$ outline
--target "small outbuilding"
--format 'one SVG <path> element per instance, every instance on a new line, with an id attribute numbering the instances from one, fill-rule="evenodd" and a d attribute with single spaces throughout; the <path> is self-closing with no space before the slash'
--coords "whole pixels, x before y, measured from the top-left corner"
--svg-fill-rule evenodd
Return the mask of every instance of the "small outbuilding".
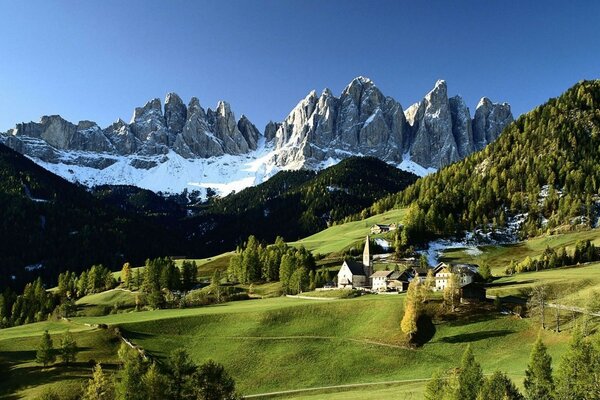
<path id="1" fill-rule="evenodd" d="M 486 300 L 486 288 L 481 284 L 474 282 L 472 282 L 460 288 L 460 299 L 461 303 L 482 302 Z"/>

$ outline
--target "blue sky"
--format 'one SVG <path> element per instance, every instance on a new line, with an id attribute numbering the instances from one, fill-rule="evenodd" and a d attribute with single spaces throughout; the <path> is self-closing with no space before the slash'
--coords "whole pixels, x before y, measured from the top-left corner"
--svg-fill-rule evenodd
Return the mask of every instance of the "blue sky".
<path id="1" fill-rule="evenodd" d="M 60 114 L 72 121 L 92 119 L 104 127 L 119 117 L 129 121 L 134 108 L 155 97 L 163 98 L 168 91 L 178 92 L 186 103 L 191 96 L 197 96 L 204 107 L 213 107 L 222 99 L 230 102 L 237 117 L 245 113 L 262 130 L 268 120 L 281 120 L 310 90 L 328 87 L 337 95 L 355 75 L 369 76 L 385 94 L 395 97 L 405 108 L 421 98 L 439 78 L 447 80 L 450 94 L 462 94 L 472 111 L 481 96 L 511 103 L 516 116 L 563 92 L 579 80 L 600 78 L 600 1 L 353 1 L 301 0 L 253 1 L 247 0 L 219 1 L 0 1 L 0 132 L 21 121 L 37 121 L 42 114 Z"/>

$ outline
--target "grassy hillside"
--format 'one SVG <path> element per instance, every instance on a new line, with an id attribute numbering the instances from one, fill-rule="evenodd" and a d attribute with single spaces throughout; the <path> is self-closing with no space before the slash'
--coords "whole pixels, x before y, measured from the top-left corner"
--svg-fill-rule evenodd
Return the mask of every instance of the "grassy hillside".
<path id="1" fill-rule="evenodd" d="M 523 292 L 535 285 L 542 284 L 554 285 L 564 290 L 559 299 L 554 301 L 562 303 L 560 304 L 584 307 L 589 294 L 595 291 L 600 292 L 600 263 L 592 263 L 581 266 L 565 267 L 554 269 L 535 272 L 529 272 L 521 273 L 506 277 L 496 280 L 488 291 L 488 294 L 504 296 L 507 295 L 523 295 Z"/>
<path id="2" fill-rule="evenodd" d="M 0 361 L 6 368 L 0 376 L 0 399 L 31 398 L 37 398 L 46 388 L 51 388 L 59 394 L 65 396 L 72 396 L 81 386 L 82 380 L 91 375 L 92 366 L 97 362 L 101 362 L 107 370 L 115 369 L 116 355 L 119 341 L 106 330 L 95 329 L 77 324 L 62 322 L 46 322 L 6 329 L 0 331 Z M 35 352 L 44 329 L 48 329 L 54 342 L 55 346 L 60 342 L 60 338 L 67 329 L 74 333 L 79 351 L 77 358 L 77 362 L 68 367 L 62 366 L 53 366 L 45 369 L 35 362 Z"/>
<path id="3" fill-rule="evenodd" d="M 438 324 L 428 330 L 432 336 L 424 346 L 415 350 L 405 347 L 399 323 L 403 310 L 403 296 L 380 296 L 372 295 L 354 299 L 316 301 L 286 298 L 245 301 L 192 309 L 135 312 L 95 317 L 79 317 L 70 322 L 44 322 L 0 331 L 0 355 L 11 358 L 13 367 L 35 369 L 39 377 L 36 383 L 48 384 L 55 379 L 70 379 L 73 371 L 55 368 L 49 377 L 32 364 L 35 346 L 43 329 L 50 329 L 51 334 L 63 333 L 69 327 L 88 347 L 77 361 L 85 363 L 91 358 L 114 362 L 114 348 L 107 331 L 94 329 L 84 324 L 102 323 L 119 326 L 125 335 L 144 348 L 154 357 L 163 358 L 173 349 L 184 345 L 198 363 L 211 358 L 223 363 L 234 376 L 242 393 L 247 394 L 345 384 L 427 379 L 435 369 L 454 366 L 469 342 L 486 373 L 500 368 L 517 377 L 523 374 L 531 346 L 537 334 L 536 328 L 531 326 L 531 321 L 492 313 Z M 361 387 L 344 390 L 350 398 L 379 398 L 389 393 L 395 393 L 396 398 L 402 398 L 401 393 L 420 393 L 424 380 L 404 385 L 400 391 L 394 386 L 377 386 L 371 391 Z M 555 359 L 563 352 L 569 336 L 546 333 L 545 338 Z M 288 398 L 324 398 L 331 389 L 312 393 L 293 394 Z M 22 394 L 31 394 L 21 381 L 12 377 L 10 387 Z M 508 343 L 512 351 L 505 351 Z"/>
<path id="4" fill-rule="evenodd" d="M 335 225 L 317 233 L 295 242 L 289 243 L 292 245 L 303 245 L 314 253 L 327 254 L 337 252 L 341 252 L 350 247 L 360 240 L 364 240 L 365 236 L 370 234 L 371 225 L 378 224 L 401 223 L 406 213 L 406 209 L 396 209 L 358 221 L 348 222 L 343 224 Z"/>

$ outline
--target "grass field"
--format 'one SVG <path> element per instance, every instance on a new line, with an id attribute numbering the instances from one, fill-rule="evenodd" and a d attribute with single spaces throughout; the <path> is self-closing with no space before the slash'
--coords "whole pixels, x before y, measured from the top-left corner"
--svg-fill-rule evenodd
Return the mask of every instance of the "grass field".
<path id="1" fill-rule="evenodd" d="M 544 284 L 553 285 L 562 289 L 563 293 L 558 301 L 562 304 L 566 305 L 583 307 L 588 297 L 592 291 L 598 291 L 600 294 L 600 263 L 592 263 L 581 266 L 565 267 L 535 272 L 526 272 L 504 277 L 494 281 L 492 287 L 488 290 L 488 294 L 504 296 L 509 295 L 521 295 L 526 289 L 538 284 Z"/>
<path id="2" fill-rule="evenodd" d="M 523 374 L 531 346 L 537 334 L 530 321 L 495 314 L 485 315 L 431 326 L 429 341 L 417 350 L 405 347 L 405 339 L 399 329 L 404 295 L 396 296 L 371 295 L 353 299 L 320 301 L 285 298 L 243 301 L 192 309 L 134 312 L 95 317 L 78 317 L 69 322 L 44 322 L 0 331 L 0 355 L 11 360 L 16 374 L 21 368 L 30 368 L 36 376 L 31 385 L 49 385 L 60 377 L 71 384 L 88 376 L 90 358 L 114 363 L 115 346 L 107 332 L 83 325 L 102 323 L 119 326 L 125 335 L 144 348 L 154 357 L 163 358 L 174 348 L 184 346 L 198 364 L 211 358 L 223 363 L 235 378 L 241 393 L 249 394 L 345 384 L 427 379 L 435 369 L 453 367 L 469 342 L 487 373 L 499 368 L 515 375 Z M 58 367 L 43 371 L 32 363 L 39 336 L 46 328 L 54 335 L 61 335 L 67 328 L 77 333 L 76 337 L 86 349 L 81 354 L 77 368 L 69 369 Z M 410 395 L 418 396 L 424 385 L 422 381 L 398 385 L 345 389 L 339 394 L 331 394 L 332 390 L 292 394 L 284 398 L 356 398 L 406 398 Z M 563 352 L 568 335 L 545 334 L 552 356 L 557 357 Z M 41 389 L 23 383 L 31 380 L 12 376 L 10 388 L 27 397 Z M 507 351 L 507 342 L 512 347 Z"/>
<path id="3" fill-rule="evenodd" d="M 536 257 L 542 254 L 546 247 L 557 248 L 565 246 L 568 250 L 572 250 L 578 241 L 590 240 L 595 244 L 600 245 L 600 229 L 571 232 L 562 234 L 541 236 L 514 244 L 496 246 L 498 245 L 483 246 L 479 247 L 480 254 L 474 254 L 463 249 L 454 249 L 444 252 L 441 261 L 454 262 L 463 262 L 481 264 L 485 262 L 489 264 L 494 274 L 501 275 L 512 260 L 519 262 L 528 256 L 532 257 Z"/>
<path id="4" fill-rule="evenodd" d="M 92 366 L 97 362 L 101 362 L 106 369 L 114 369 L 116 364 L 116 354 L 119 343 L 117 339 L 106 330 L 96 329 L 66 322 L 43 322 L 0 331 L 0 360 L 7 368 L 0 378 L 0 399 L 35 398 L 41 394 L 44 390 L 50 388 L 63 396 L 71 396 L 79 390 L 83 381 L 91 376 Z M 45 368 L 34 362 L 36 350 L 40 336 L 44 329 L 48 328 L 55 346 L 59 345 L 61 336 L 69 329 L 75 336 L 79 351 L 76 362 L 69 366 L 56 365 Z"/>
<path id="5" fill-rule="evenodd" d="M 340 252 L 350 247 L 355 243 L 365 238 L 366 235 L 370 234 L 370 229 L 373 224 L 381 224 L 400 223 L 404 217 L 406 209 L 395 209 L 366 219 L 333 226 L 306 238 L 300 240 L 296 242 L 291 242 L 290 245 L 298 246 L 303 245 L 314 253 L 325 254 Z"/>
<path id="6" fill-rule="evenodd" d="M 467 343 L 472 345 L 485 370 L 491 372 L 498 367 L 513 374 L 522 374 L 525 368 L 530 347 L 538 333 L 528 321 L 499 315 L 481 316 L 463 321 L 436 325 L 430 342 L 417 350 L 406 348 L 398 326 L 402 311 L 402 296 L 377 296 L 373 295 L 349 300 L 293 302 L 288 299 L 258 300 L 202 309 L 193 315 L 171 319 L 119 319 L 120 325 L 127 336 L 157 357 L 165 357 L 171 349 L 184 344 L 198 363 L 211 358 L 223 363 L 234 376 L 242 393 L 247 394 L 332 385 L 426 378 L 437 368 L 448 368 L 455 365 Z M 567 336 L 549 334 L 547 340 L 554 356 L 562 353 Z M 107 323 L 118 315 L 100 319 Z M 506 343 L 511 343 L 511 351 L 506 351 Z"/>

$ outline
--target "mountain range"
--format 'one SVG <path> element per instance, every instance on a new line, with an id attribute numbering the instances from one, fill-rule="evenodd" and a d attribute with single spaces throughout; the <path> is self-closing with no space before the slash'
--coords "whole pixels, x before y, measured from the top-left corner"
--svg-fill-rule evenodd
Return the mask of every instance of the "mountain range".
<path id="1" fill-rule="evenodd" d="M 0 142 L 27 156 L 40 165 L 70 181 L 92 186 L 107 184 L 115 185 L 133 185 L 159 192 L 181 193 L 184 189 L 198 190 L 205 195 L 208 187 L 223 195 L 261 183 L 279 171 L 303 169 L 320 170 L 352 155 L 373 156 L 400 168 L 423 175 L 463 158 L 492 142 L 513 119 L 509 105 L 494 103 L 484 96 L 478 104 L 473 117 L 461 96 L 448 97 L 446 81 L 440 80 L 424 99 L 404 110 L 398 101 L 382 93 L 370 79 L 357 76 L 337 98 L 328 88 L 319 95 L 313 90 L 301 101 L 282 122 L 269 122 L 261 133 L 244 114 L 237 120 L 228 103 L 220 101 L 215 110 L 203 108 L 194 96 L 186 106 L 178 94 L 168 93 L 162 107 L 160 99 L 153 99 L 135 110 L 129 123 L 119 120 L 104 129 L 91 121 L 70 122 L 57 115 L 45 116 L 38 122 L 20 123 L 14 128 L 0 135 Z"/>

